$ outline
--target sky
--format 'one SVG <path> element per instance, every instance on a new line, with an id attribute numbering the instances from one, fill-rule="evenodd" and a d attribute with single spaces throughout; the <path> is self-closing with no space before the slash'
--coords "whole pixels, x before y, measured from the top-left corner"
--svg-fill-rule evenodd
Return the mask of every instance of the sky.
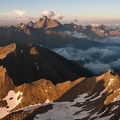
<path id="1" fill-rule="evenodd" d="M 56 19 L 63 23 L 70 22 L 75 22 L 79 24 L 86 23 L 110 23 L 119 24 L 120 20 L 120 0 L 0 0 L 0 25 L 3 24 L 16 24 L 20 22 L 27 22 L 31 20 L 34 21 L 38 20 L 42 15 L 44 13 L 53 19 Z"/>

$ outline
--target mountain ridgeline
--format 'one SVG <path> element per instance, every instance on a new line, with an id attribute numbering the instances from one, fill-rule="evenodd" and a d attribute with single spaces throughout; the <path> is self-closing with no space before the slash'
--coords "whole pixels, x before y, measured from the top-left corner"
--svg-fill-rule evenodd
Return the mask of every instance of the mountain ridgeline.
<path id="1" fill-rule="evenodd" d="M 87 26 L 83 26 L 72 23 L 68 24 L 62 24 L 58 21 L 57 20 L 53 20 L 47 17 L 48 16 L 44 16 L 34 23 L 31 21 L 27 24 L 25 24 L 21 23 L 16 26 L 6 26 L 0 27 L 0 46 L 10 44 L 11 42 L 14 43 L 22 43 L 20 44 L 27 43 L 31 43 L 47 46 L 53 48 L 58 47 L 62 47 L 71 44 L 73 44 L 80 47 L 84 46 L 89 47 L 90 45 L 95 46 L 100 46 L 100 43 L 96 42 L 97 41 L 92 41 L 92 39 L 101 39 L 111 37 L 119 36 L 120 34 L 120 30 L 118 29 L 111 29 L 103 25 L 99 26 L 98 27 L 89 25 Z M 75 37 L 76 33 L 78 38 Z"/>
<path id="2" fill-rule="evenodd" d="M 21 44 L 23 45 L 17 44 L 12 44 L 7 46 L 5 47 L 7 48 L 2 47 L 1 49 L 5 50 L 3 52 L 1 51 L 1 56 L 0 65 L 4 67 L 7 71 L 9 76 L 13 79 L 13 83 L 16 85 L 19 85 L 25 83 L 30 83 L 39 79 L 45 79 L 50 80 L 55 84 L 66 81 L 67 80 L 74 80 L 82 76 L 90 76 L 94 75 L 88 70 L 81 66 L 79 66 L 73 62 L 70 61 L 57 54 L 46 48 L 41 46 L 30 44 Z M 3 53 L 6 56 L 2 57 Z M 11 47 L 11 52 L 10 50 Z"/>

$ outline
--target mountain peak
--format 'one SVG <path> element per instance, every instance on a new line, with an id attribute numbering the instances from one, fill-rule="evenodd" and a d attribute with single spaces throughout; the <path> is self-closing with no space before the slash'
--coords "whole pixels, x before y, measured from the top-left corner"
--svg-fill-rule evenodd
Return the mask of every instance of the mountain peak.
<path id="1" fill-rule="evenodd" d="M 40 22 L 43 18 L 45 20 L 49 18 L 47 16 L 43 14 L 41 18 L 39 20 Z"/>
<path id="2" fill-rule="evenodd" d="M 36 22 L 35 25 L 39 28 L 46 28 L 44 29 L 51 28 L 55 28 L 60 26 L 61 24 L 59 21 L 55 20 L 53 20 L 49 18 L 45 15 L 44 15 L 39 19 L 40 20 Z"/>

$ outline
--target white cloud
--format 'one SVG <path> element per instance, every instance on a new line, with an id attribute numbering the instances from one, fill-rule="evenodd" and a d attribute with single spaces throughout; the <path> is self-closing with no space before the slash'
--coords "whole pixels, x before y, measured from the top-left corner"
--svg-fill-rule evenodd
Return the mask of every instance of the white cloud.
<path id="1" fill-rule="evenodd" d="M 88 38 L 89 40 L 89 37 L 82 33 L 76 31 L 70 32 L 72 31 L 64 31 L 64 33 L 72 36 L 78 38 Z"/>
<path id="2" fill-rule="evenodd" d="M 114 68 L 120 68 L 120 59 L 117 60 L 112 62 L 109 64 Z"/>
<path id="3" fill-rule="evenodd" d="M 81 49 L 79 48 L 75 48 L 72 44 L 71 46 L 67 46 L 62 48 L 56 48 L 52 50 L 55 51 L 57 53 L 70 60 L 79 61 L 79 60 L 84 62 L 88 62 L 83 66 L 96 74 L 102 74 L 102 73 L 107 71 L 108 69 L 115 68 L 119 69 L 120 67 L 120 48 L 116 46 L 105 46 L 102 48 L 96 47 L 92 47 L 88 49 L 83 50 L 81 47 Z"/>
<path id="4" fill-rule="evenodd" d="M 84 57 L 85 58 L 90 61 L 94 61 L 97 60 L 102 61 L 103 59 L 107 59 L 113 57 L 111 56 L 116 56 L 120 53 L 120 49 L 117 47 L 112 46 L 110 47 L 102 48 L 92 47 L 86 50 L 78 49 L 74 48 L 76 47 L 70 46 L 66 46 L 68 47 L 54 49 L 55 52 L 63 56 L 68 59 L 73 60 L 79 60 Z M 112 59 L 111 60 L 112 62 Z"/>
<path id="5" fill-rule="evenodd" d="M 60 14 L 56 14 L 52 11 L 46 11 L 48 10 L 44 11 L 43 11 L 42 15 L 46 15 L 48 18 L 55 19 L 59 19 L 59 20 L 63 18 L 64 17 Z"/>
<path id="6" fill-rule="evenodd" d="M 101 74 L 109 70 L 110 69 L 111 69 L 110 65 L 108 64 L 99 63 L 99 62 L 94 63 L 90 62 L 90 63 L 87 64 L 87 63 L 83 66 L 96 74 Z"/>
<path id="7" fill-rule="evenodd" d="M 64 57 L 70 60 L 76 60 L 74 61 L 82 59 L 83 61 L 83 57 L 81 53 L 84 51 L 82 50 L 78 50 L 75 48 L 71 46 L 73 45 L 62 48 L 57 48 L 52 50 Z"/>
<path id="8" fill-rule="evenodd" d="M 58 20 L 63 19 L 63 16 L 60 14 L 58 14 L 54 16 L 53 15 L 52 19 L 60 19 Z"/>
<path id="9" fill-rule="evenodd" d="M 14 12 L 23 17 L 27 12 L 23 10 L 11 10 Z"/>
<path id="10" fill-rule="evenodd" d="M 74 19 L 74 22 L 78 22 L 78 19 Z"/>
<path id="11" fill-rule="evenodd" d="M 99 27 L 101 24 L 99 23 L 92 23 L 91 26 Z"/>
<path id="12" fill-rule="evenodd" d="M 26 21 L 35 21 L 39 19 L 36 17 L 29 16 L 25 16 L 22 18 Z"/>
<path id="13" fill-rule="evenodd" d="M 55 14 L 53 11 L 43 11 L 42 15 L 45 15 L 50 18 L 56 15 Z"/>
<path id="14" fill-rule="evenodd" d="M 114 37 L 109 37 L 101 41 L 102 43 L 113 44 L 120 44 L 120 37 L 118 36 Z"/>

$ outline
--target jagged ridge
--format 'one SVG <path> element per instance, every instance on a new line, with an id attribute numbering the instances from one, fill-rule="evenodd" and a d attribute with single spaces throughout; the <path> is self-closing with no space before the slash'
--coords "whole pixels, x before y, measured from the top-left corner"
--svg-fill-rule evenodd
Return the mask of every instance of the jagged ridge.
<path id="1" fill-rule="evenodd" d="M 16 46 L 14 50 L 8 54 L 7 48 L 6 51 L 6 57 L 3 59 L 1 59 L 0 64 L 5 67 L 7 71 L 9 76 L 12 78 L 13 82 L 15 85 L 19 85 L 25 83 L 29 83 L 35 81 L 39 79 L 46 79 L 50 80 L 55 84 L 66 81 L 67 80 L 74 80 L 80 77 L 81 76 L 89 76 L 93 75 L 91 72 L 81 66 L 80 67 L 66 59 L 61 56 L 60 56 L 48 49 L 43 47 L 31 44 L 26 44 L 22 45 L 16 45 Z M 9 44 L 8 49 L 10 46 Z M 5 49 L 4 47 L 3 51 Z M 13 44 L 14 45 L 15 47 L 15 44 Z"/>

